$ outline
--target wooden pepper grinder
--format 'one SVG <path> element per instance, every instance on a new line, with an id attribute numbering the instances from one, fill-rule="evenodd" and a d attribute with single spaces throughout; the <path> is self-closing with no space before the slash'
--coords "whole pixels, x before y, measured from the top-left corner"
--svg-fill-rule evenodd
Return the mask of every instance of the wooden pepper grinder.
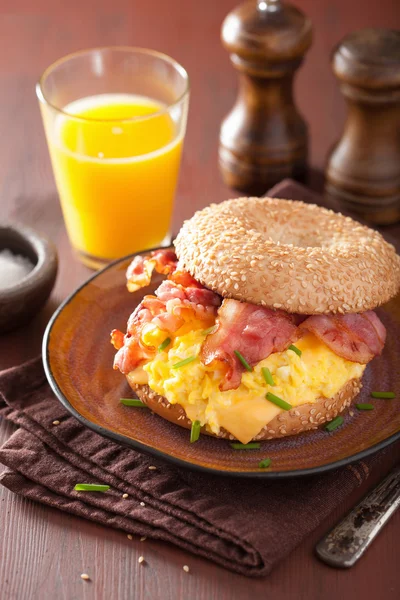
<path id="1" fill-rule="evenodd" d="M 307 126 L 297 110 L 293 100 L 292 88 L 294 75 L 312 41 L 312 26 L 310 21 L 300 10 L 288 4 L 284 4 L 278 0 L 253 0 L 241 5 L 228 14 L 222 26 L 222 42 L 229 52 L 232 63 L 239 72 L 239 92 L 235 106 L 222 123 L 220 135 L 219 162 L 224 181 L 229 186 L 248 193 L 261 194 L 284 177 L 304 178 L 307 169 L 308 137 Z"/>
<path id="2" fill-rule="evenodd" d="M 376 224 L 390 224 L 400 219 L 400 31 L 381 29 L 363 29 L 346 36 L 334 51 L 332 60 L 333 70 L 340 82 L 340 86 L 348 105 L 348 115 L 342 136 L 330 155 L 326 171 L 326 193 L 340 202 L 344 208 L 356 212 L 365 219 Z"/>

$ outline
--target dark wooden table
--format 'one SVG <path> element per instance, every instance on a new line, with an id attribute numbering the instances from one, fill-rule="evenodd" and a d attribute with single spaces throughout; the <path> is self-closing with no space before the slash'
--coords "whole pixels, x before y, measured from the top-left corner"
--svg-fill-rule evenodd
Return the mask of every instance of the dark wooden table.
<path id="1" fill-rule="evenodd" d="M 189 122 L 174 219 L 174 230 L 199 207 L 235 195 L 222 184 L 217 167 L 217 144 L 220 121 L 233 104 L 236 88 L 236 76 L 219 41 L 219 29 L 224 16 L 236 3 L 231 0 L 70 0 L 66 3 L 59 0 L 1 0 L 0 12 L 0 220 L 16 220 L 30 225 L 50 236 L 58 246 L 60 265 L 58 280 L 48 305 L 27 328 L 0 338 L 0 368 L 16 365 L 38 354 L 45 325 L 59 302 L 89 275 L 89 270 L 77 263 L 71 253 L 61 215 L 34 91 L 35 82 L 44 68 L 56 59 L 74 50 L 99 45 L 133 45 L 149 47 L 165 52 L 184 64 L 191 76 L 192 90 Z M 334 570 L 319 562 L 312 553 L 316 540 L 375 482 L 370 479 L 265 580 L 251 580 L 238 576 L 165 544 L 127 539 L 126 535 L 16 497 L 1 487 L 0 492 L 0 600 L 95 599 L 190 599 L 215 600 L 269 598 L 323 599 L 372 598 L 387 599 L 399 597 L 400 512 L 395 516 L 358 565 L 350 571 Z M 329 51 L 346 32 L 365 26 L 400 27 L 400 6 L 398 0 L 382 0 L 368 3 L 361 0 L 297 0 L 297 4 L 311 17 L 315 26 L 315 41 L 296 82 L 298 103 L 311 128 L 312 186 L 318 189 L 328 148 L 339 135 L 345 114 L 344 104 L 329 66 Z M 393 448 L 382 472 L 375 475 L 375 481 L 381 477 L 395 454 L 400 458 L 399 446 Z M 3 421 L 0 425 L 0 444 L 13 432 Z M 88 584 L 79 578 L 82 572 L 88 572 L 93 580 Z M 147 567 L 137 566 L 140 553 L 146 557 Z M 190 564 L 190 575 L 182 570 L 182 564 Z"/>

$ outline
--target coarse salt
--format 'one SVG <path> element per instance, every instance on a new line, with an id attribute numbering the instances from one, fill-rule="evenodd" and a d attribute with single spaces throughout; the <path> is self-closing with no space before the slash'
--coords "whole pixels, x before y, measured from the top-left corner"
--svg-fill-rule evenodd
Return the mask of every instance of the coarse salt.
<path id="1" fill-rule="evenodd" d="M 29 274 L 33 270 L 34 266 L 29 259 L 23 256 L 14 254 L 9 249 L 4 249 L 0 251 L 0 288 L 5 289 L 13 286 L 17 284 Z"/>

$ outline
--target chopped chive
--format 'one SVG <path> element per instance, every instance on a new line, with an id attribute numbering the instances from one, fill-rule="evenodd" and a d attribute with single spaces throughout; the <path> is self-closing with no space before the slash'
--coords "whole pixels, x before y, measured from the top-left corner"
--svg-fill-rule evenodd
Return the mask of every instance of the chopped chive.
<path id="1" fill-rule="evenodd" d="M 325 429 L 330 432 L 336 429 L 342 425 L 344 421 L 343 417 L 342 416 L 338 416 L 331 421 L 325 426 Z"/>
<path id="2" fill-rule="evenodd" d="M 145 405 L 141 400 L 138 399 L 122 398 L 120 399 L 120 403 L 126 406 L 142 407 L 146 407 L 146 403 Z"/>
<path id="3" fill-rule="evenodd" d="M 262 367 L 262 372 L 264 379 L 268 385 L 275 386 L 274 379 L 273 381 L 272 375 L 270 371 L 267 367 Z"/>
<path id="4" fill-rule="evenodd" d="M 95 484 L 90 484 L 80 483 L 82 484 L 77 484 L 74 486 L 74 490 L 77 491 L 87 491 L 100 492 L 104 492 L 109 491 L 110 487 L 109 485 Z"/>
<path id="5" fill-rule="evenodd" d="M 172 368 L 179 368 L 184 366 L 194 361 L 198 357 L 194 356 L 190 356 L 192 357 L 189 357 L 172 365 Z"/>
<path id="6" fill-rule="evenodd" d="M 239 360 L 243 366 L 248 372 L 252 372 L 253 370 L 246 360 L 239 351 L 235 350 L 234 353 Z"/>
<path id="7" fill-rule="evenodd" d="M 191 428 L 190 439 L 190 443 L 194 443 L 195 442 L 199 439 L 200 435 L 201 424 L 200 421 L 196 420 L 197 421 L 192 422 Z"/>
<path id="8" fill-rule="evenodd" d="M 300 358 L 302 354 L 302 351 L 294 345 L 292 343 L 288 348 L 288 349 L 294 351 Z"/>
<path id="9" fill-rule="evenodd" d="M 372 410 L 374 409 L 374 405 L 370 403 L 359 403 L 355 405 L 358 410 Z"/>
<path id="10" fill-rule="evenodd" d="M 290 410 L 293 406 L 279 397 L 269 392 L 265 396 L 267 400 L 268 400 L 281 408 L 285 410 Z"/>
<path id="11" fill-rule="evenodd" d="M 260 443 L 254 442 L 252 443 L 245 444 L 239 443 L 232 443 L 230 444 L 233 449 L 238 450 L 248 450 L 259 449 L 260 447 Z"/>
<path id="12" fill-rule="evenodd" d="M 158 347 L 158 352 L 162 352 L 164 349 L 168 347 L 168 346 L 171 342 L 171 338 L 167 337 Z"/>
<path id="13" fill-rule="evenodd" d="M 269 458 L 267 458 L 259 462 L 259 468 L 268 468 L 271 464 L 271 459 Z"/>
<path id="14" fill-rule="evenodd" d="M 214 325 L 202 331 L 203 336 L 204 335 L 207 335 L 214 332 L 215 328 L 216 328 L 216 324 L 214 324 Z"/>
<path id="15" fill-rule="evenodd" d="M 387 399 L 391 399 L 395 398 L 395 393 L 393 392 L 371 392 L 371 396 L 374 398 Z"/>

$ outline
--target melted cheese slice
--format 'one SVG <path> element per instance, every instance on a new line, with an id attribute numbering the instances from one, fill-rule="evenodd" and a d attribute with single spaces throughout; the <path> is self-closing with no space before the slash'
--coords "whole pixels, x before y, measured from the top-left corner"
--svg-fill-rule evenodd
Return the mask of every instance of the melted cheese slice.
<path id="1" fill-rule="evenodd" d="M 216 414 L 220 427 L 223 427 L 242 443 L 247 443 L 251 440 L 261 431 L 265 424 L 269 422 L 277 415 L 281 412 L 280 408 L 262 398 L 256 398 L 249 403 L 247 399 L 242 399 L 237 403 L 230 406 L 221 406 L 216 409 Z"/>

